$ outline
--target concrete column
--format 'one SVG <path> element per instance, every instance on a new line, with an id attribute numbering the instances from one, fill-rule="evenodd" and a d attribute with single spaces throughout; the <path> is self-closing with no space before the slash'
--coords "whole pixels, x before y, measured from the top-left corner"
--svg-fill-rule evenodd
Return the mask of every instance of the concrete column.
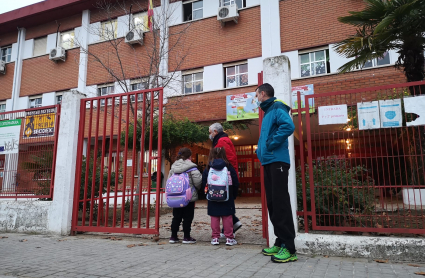
<path id="1" fill-rule="evenodd" d="M 280 25 L 279 4 L 279 0 L 260 0 L 261 10 L 261 29 L 262 51 L 262 55 L 263 59 L 266 58 L 276 56 L 281 54 L 281 44 Z"/>
<path id="2" fill-rule="evenodd" d="M 75 178 L 77 147 L 79 128 L 80 104 L 80 99 L 85 98 L 85 95 L 73 89 L 72 91 L 63 95 L 62 103 L 61 107 L 60 126 L 58 138 L 56 166 L 56 171 L 55 175 L 53 200 L 49 215 L 49 231 L 56 234 L 66 235 L 70 234 L 72 216 Z"/>
<path id="3" fill-rule="evenodd" d="M 275 97 L 283 101 L 290 106 L 291 102 L 291 80 L 290 65 L 288 57 L 283 55 L 265 59 L 263 60 L 263 77 L 264 83 L 269 83 L 274 87 L 275 93 Z M 294 135 L 291 135 L 288 139 L 288 146 L 290 157 L 290 161 L 291 167 L 289 171 L 288 186 L 288 190 L 290 195 L 292 211 L 295 229 L 296 233 L 298 229 L 296 213 L 297 205 L 295 163 Z M 268 230 L 269 232 L 269 243 L 272 247 L 276 238 L 274 234 L 273 226 L 269 220 Z"/>
<path id="4" fill-rule="evenodd" d="M 87 77 L 87 70 L 88 56 L 87 52 L 82 49 L 88 49 L 90 21 L 90 11 L 88 10 L 84 10 L 82 14 L 82 25 L 80 30 L 81 34 L 79 34 L 79 44 L 81 45 L 80 50 L 79 70 L 78 85 L 78 91 L 82 93 L 85 93 Z"/>

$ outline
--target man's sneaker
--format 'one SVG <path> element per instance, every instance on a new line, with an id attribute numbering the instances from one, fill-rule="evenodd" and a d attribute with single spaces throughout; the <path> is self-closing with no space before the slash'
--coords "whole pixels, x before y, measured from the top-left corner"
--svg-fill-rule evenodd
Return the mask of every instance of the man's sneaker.
<path id="1" fill-rule="evenodd" d="M 220 239 L 222 239 L 226 238 L 224 234 L 225 233 L 220 233 Z M 235 238 L 235 233 L 233 233 L 233 237 Z"/>
<path id="2" fill-rule="evenodd" d="M 237 233 L 235 232 L 240 229 L 242 227 L 242 223 L 240 221 L 236 222 L 233 226 L 233 233 Z"/>
<path id="3" fill-rule="evenodd" d="M 226 245 L 231 246 L 238 244 L 236 243 L 238 242 L 234 239 L 227 238 L 226 243 Z"/>
<path id="4" fill-rule="evenodd" d="M 184 238 L 182 242 L 184 244 L 192 244 L 196 243 L 196 239 L 195 239 L 191 237 L 189 238 Z"/>
<path id="5" fill-rule="evenodd" d="M 179 241 L 180 240 L 176 237 L 172 237 L 174 236 L 170 237 L 169 243 L 173 243 L 172 244 L 174 243 L 178 243 Z"/>
<path id="6" fill-rule="evenodd" d="M 270 256 L 277 255 L 281 248 L 282 247 L 274 246 L 270 248 L 266 248 L 262 250 L 262 254 L 268 256 Z"/>
<path id="7" fill-rule="evenodd" d="M 271 261 L 272 261 L 276 263 L 284 263 L 288 262 L 297 261 L 298 259 L 296 255 L 297 254 L 290 254 L 289 250 L 286 248 L 284 247 L 283 246 L 277 254 L 271 257 Z"/>
<path id="8" fill-rule="evenodd" d="M 219 245 L 219 239 L 218 238 L 214 238 L 211 240 L 211 244 L 214 245 Z"/>

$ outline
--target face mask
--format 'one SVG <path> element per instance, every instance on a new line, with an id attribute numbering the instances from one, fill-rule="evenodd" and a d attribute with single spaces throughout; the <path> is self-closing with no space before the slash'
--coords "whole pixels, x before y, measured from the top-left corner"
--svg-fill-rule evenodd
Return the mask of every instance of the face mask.
<path id="1" fill-rule="evenodd" d="M 211 133 L 209 136 L 209 137 L 212 142 L 214 138 L 214 137 Z"/>

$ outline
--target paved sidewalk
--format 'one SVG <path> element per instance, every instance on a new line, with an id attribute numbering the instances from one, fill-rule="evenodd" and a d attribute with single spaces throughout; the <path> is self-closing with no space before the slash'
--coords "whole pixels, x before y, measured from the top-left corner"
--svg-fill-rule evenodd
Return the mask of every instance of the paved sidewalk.
<path id="1" fill-rule="evenodd" d="M 74 237 L 62 237 L 35 235 L 11 234 L 0 234 L 0 277 L 141 277 L 297 277 L 377 277 L 381 278 L 398 277 L 423 277 L 413 274 L 417 272 L 425 272 L 425 263 L 418 267 L 394 263 L 378 263 L 361 259 L 333 258 L 299 256 L 299 262 L 284 264 L 273 264 L 269 258 L 259 254 L 261 246 L 247 245 L 239 245 L 232 247 L 227 247 L 222 244 L 218 247 L 203 243 L 198 243 L 193 245 L 169 244 L 165 241 L 156 242 L 130 237 L 123 237 L 119 240 L 106 239 L 106 235 L 100 236 L 81 235 Z"/>

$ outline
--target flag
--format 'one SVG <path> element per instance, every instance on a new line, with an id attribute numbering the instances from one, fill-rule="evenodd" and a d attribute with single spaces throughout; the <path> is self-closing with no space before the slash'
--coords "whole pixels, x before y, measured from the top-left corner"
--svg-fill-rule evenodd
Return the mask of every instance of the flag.
<path id="1" fill-rule="evenodd" d="M 152 30 L 153 32 L 153 13 L 154 15 L 152 0 L 149 0 L 148 15 L 148 26 L 151 32 Z"/>

